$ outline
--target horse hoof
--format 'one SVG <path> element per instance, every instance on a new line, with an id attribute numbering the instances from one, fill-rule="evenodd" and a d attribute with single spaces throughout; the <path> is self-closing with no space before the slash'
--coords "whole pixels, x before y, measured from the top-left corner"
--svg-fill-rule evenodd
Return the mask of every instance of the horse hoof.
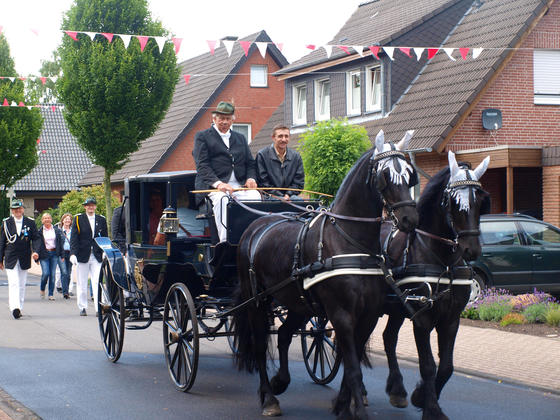
<path id="1" fill-rule="evenodd" d="M 279 395 L 286 391 L 287 388 L 290 382 L 291 381 L 285 381 L 279 380 L 276 376 L 271 379 L 270 383 L 272 391 L 274 395 Z"/>
<path id="2" fill-rule="evenodd" d="M 424 407 L 424 397 L 423 392 L 416 388 L 413 392 L 411 396 L 411 402 L 415 407 L 423 409 Z"/>
<path id="3" fill-rule="evenodd" d="M 398 408 L 405 408 L 408 406 L 408 402 L 406 397 L 401 396 L 397 395 L 390 395 L 390 404 L 395 407 Z"/>
<path id="4" fill-rule="evenodd" d="M 275 405 L 263 408 L 262 415 L 265 416 L 270 417 L 274 417 L 281 416 L 282 414 L 281 410 L 278 404 Z"/>
<path id="5" fill-rule="evenodd" d="M 362 402 L 365 407 L 369 406 L 369 403 L 368 399 L 366 395 L 362 395 Z"/>

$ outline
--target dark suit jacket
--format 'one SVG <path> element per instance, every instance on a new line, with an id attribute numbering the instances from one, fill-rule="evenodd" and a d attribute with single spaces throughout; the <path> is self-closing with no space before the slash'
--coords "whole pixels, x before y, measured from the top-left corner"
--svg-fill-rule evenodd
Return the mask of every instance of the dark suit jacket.
<path id="1" fill-rule="evenodd" d="M 64 239 L 63 235 L 62 230 L 55 225 L 53 225 L 55 230 L 56 240 L 56 255 L 61 256 L 63 251 Z M 43 225 L 38 230 L 40 239 L 38 249 L 39 259 L 44 259 L 48 258 L 47 250 L 45 246 L 44 238 L 43 233 Z"/>
<path id="2" fill-rule="evenodd" d="M 195 184 L 195 189 L 209 189 L 213 188 L 213 184 L 218 181 L 224 182 L 228 181 L 233 171 L 237 180 L 243 185 L 249 177 L 256 180 L 256 165 L 245 138 L 242 134 L 232 131 L 229 141 L 230 147 L 228 149 L 214 127 L 210 127 L 209 129 L 196 133 L 193 154 L 195 160 L 197 173 Z"/>
<path id="3" fill-rule="evenodd" d="M 0 261 L 4 262 L 5 268 L 13 269 L 19 260 L 21 269 L 28 270 L 31 265 L 31 256 L 32 250 L 36 253 L 40 243 L 37 227 L 34 220 L 27 217 L 23 217 L 22 229 L 20 235 L 17 235 L 16 225 L 13 217 L 9 217 L 4 220 L 1 226 L 0 243 Z M 8 239 L 12 237 L 16 234 L 14 243 L 9 243 Z"/>
<path id="4" fill-rule="evenodd" d="M 298 152 L 288 147 L 284 161 L 285 162 L 281 162 L 277 155 L 273 144 L 262 149 L 257 153 L 256 158 L 258 181 L 259 187 L 269 187 L 286 188 L 303 189 L 304 185 L 304 169 L 301 156 Z M 283 196 L 286 194 L 290 196 L 300 194 L 296 191 L 283 191 L 269 190 L 268 193 Z"/>
<path id="5" fill-rule="evenodd" d="M 108 237 L 108 230 L 105 217 L 97 214 L 95 216 L 95 226 L 94 235 L 92 235 L 91 227 L 86 213 L 75 216 L 72 227 L 70 242 L 70 255 L 76 255 L 78 262 L 85 263 L 89 261 L 89 258 L 92 251 L 98 262 L 102 262 L 102 251 L 96 244 L 93 239 L 93 236 L 98 237 Z"/>

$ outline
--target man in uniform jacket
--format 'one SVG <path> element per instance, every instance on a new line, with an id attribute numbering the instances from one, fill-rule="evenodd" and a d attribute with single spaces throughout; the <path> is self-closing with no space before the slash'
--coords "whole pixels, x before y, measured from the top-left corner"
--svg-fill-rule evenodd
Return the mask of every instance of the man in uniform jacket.
<path id="1" fill-rule="evenodd" d="M 97 308 L 97 301 L 98 283 L 102 260 L 102 251 L 97 245 L 94 240 L 95 237 L 108 237 L 108 230 L 105 217 L 95 214 L 96 206 L 96 199 L 93 197 L 88 197 L 83 204 L 85 208 L 85 213 L 76 215 L 72 227 L 70 243 L 70 260 L 75 266 L 77 263 L 77 303 L 82 317 L 87 315 L 86 311 L 88 304 L 87 298 L 88 274 L 91 280 L 94 300 L 94 308 Z"/>
<path id="2" fill-rule="evenodd" d="M 209 129 L 196 133 L 193 153 L 197 171 L 194 188 L 203 190 L 208 189 L 214 189 L 219 190 L 208 195 L 212 201 L 215 218 L 220 241 L 225 241 L 227 236 L 226 220 L 227 200 L 226 195 L 233 195 L 242 200 L 261 200 L 260 194 L 255 190 L 233 191 L 239 187 L 257 188 L 255 161 L 249 149 L 247 141 L 243 135 L 230 129 L 235 118 L 234 113 L 235 109 L 232 103 L 220 102 L 212 114 L 213 124 Z"/>
<path id="3" fill-rule="evenodd" d="M 37 228 L 34 220 L 30 218 L 23 216 L 24 208 L 22 201 L 14 199 L 10 207 L 13 215 L 3 220 L 1 229 L 0 240 L 0 270 L 6 268 L 9 287 L 9 307 L 14 319 L 21 318 L 24 301 L 27 272 L 31 265 L 32 256 L 36 262 L 39 256 L 37 250 L 40 242 Z"/>
<path id="4" fill-rule="evenodd" d="M 257 153 L 256 158 L 258 182 L 261 187 L 303 189 L 304 185 L 304 170 L 301 157 L 298 152 L 287 147 L 290 140 L 290 133 L 289 128 L 283 125 L 276 125 L 272 131 L 272 144 L 262 149 Z M 273 190 L 267 190 L 267 193 L 282 197 L 287 200 L 294 199 L 299 199 L 299 191 Z"/>

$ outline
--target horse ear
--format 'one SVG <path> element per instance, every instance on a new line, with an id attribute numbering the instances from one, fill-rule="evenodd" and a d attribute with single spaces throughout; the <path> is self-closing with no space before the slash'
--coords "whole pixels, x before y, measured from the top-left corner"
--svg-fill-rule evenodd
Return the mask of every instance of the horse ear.
<path id="1" fill-rule="evenodd" d="M 396 150 L 403 151 L 407 149 L 410 141 L 414 133 L 414 130 L 410 130 L 405 133 L 405 134 L 401 140 L 396 146 Z"/>
<path id="2" fill-rule="evenodd" d="M 384 144 L 385 140 L 384 138 L 384 134 L 383 130 L 380 130 L 377 135 L 375 141 L 375 146 L 378 153 L 379 153 L 383 152 L 384 148 Z"/>
<path id="3" fill-rule="evenodd" d="M 490 156 L 488 156 L 474 169 L 475 179 L 478 181 L 483 176 L 487 169 L 490 161 Z"/>
<path id="4" fill-rule="evenodd" d="M 455 154 L 450 150 L 448 153 L 448 159 L 450 171 L 450 179 L 454 179 L 458 172 L 459 172 L 459 168 L 455 157 Z"/>

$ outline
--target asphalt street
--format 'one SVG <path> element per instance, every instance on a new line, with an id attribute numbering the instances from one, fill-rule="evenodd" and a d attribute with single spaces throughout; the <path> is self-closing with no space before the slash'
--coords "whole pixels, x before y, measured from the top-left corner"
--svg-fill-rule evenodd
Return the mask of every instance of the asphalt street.
<path id="1" fill-rule="evenodd" d="M 189 393 L 177 392 L 169 378 L 162 350 L 162 330 L 160 322 L 143 331 L 126 331 L 123 354 L 117 364 L 110 363 L 103 354 L 96 317 L 79 317 L 75 299 L 63 300 L 58 294 L 55 302 L 39 299 L 37 276 L 30 276 L 23 318 L 17 321 L 12 319 L 7 307 L 7 289 L 4 275 L 0 274 L 0 388 L 28 409 L 26 417 L 17 417 L 17 413 L 6 412 L 10 418 L 28 418 L 33 413 L 44 419 L 206 419 L 252 419 L 261 417 L 256 392 L 258 384 L 257 376 L 239 372 L 234 368 L 227 340 L 201 341 L 201 354 L 196 382 Z M 455 373 L 439 399 L 444 412 L 452 419 L 494 418 L 509 419 L 557 418 L 560 411 L 560 396 L 520 386 Z M 292 384 L 279 398 L 285 419 L 316 419 L 335 418 L 329 413 L 331 402 L 338 390 L 341 374 L 328 386 L 315 385 L 309 378 L 302 362 L 299 340 L 295 338 L 291 352 Z M 387 371 L 385 359 L 377 354 L 372 356 L 374 370 L 364 370 L 364 378 L 370 401 L 368 412 L 372 419 L 421 419 L 421 413 L 413 407 L 398 409 L 391 406 L 384 392 Z M 416 365 L 402 362 L 405 384 L 410 394 L 419 377 Z"/>

